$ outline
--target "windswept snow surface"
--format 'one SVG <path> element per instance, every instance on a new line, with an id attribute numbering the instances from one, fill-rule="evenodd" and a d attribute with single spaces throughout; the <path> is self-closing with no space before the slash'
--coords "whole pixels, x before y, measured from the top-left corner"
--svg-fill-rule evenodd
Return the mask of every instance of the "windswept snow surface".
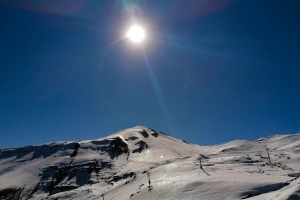
<path id="1" fill-rule="evenodd" d="M 265 200 L 269 199 L 280 200 L 293 200 L 300 199 L 300 133 L 291 135 L 277 135 L 259 139 L 255 141 L 238 140 L 223 144 L 212 146 L 202 146 L 191 144 L 146 127 L 140 126 L 118 132 L 107 137 L 94 140 L 70 142 L 58 142 L 35 146 L 29 146 L 12 149 L 0 149 L 0 199 L 47 199 L 51 200 L 70 199 L 87 199 L 92 200 L 105 199 L 130 199 L 134 200 L 157 199 L 209 199 L 213 200 L 224 199 L 232 200 L 237 199 Z"/>

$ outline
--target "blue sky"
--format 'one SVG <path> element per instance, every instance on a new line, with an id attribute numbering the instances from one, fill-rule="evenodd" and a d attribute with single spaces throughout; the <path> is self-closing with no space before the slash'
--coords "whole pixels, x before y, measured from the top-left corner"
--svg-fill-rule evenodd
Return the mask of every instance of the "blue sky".
<path id="1" fill-rule="evenodd" d="M 123 129 L 139 125 L 144 125 L 192 143 L 207 145 L 225 142 L 235 139 L 253 139 L 279 133 L 295 133 L 300 131 L 300 4 L 298 0 L 283 1 L 279 0 L 221 0 L 183 0 L 95 1 L 73 0 L 55 1 L 39 0 L 17 1 L 1 0 L 0 6 L 0 147 L 13 147 L 57 141 L 83 140 L 103 137 Z M 134 21 L 146 27 L 147 39 L 141 44 L 133 44 L 124 38 L 127 28 Z"/>

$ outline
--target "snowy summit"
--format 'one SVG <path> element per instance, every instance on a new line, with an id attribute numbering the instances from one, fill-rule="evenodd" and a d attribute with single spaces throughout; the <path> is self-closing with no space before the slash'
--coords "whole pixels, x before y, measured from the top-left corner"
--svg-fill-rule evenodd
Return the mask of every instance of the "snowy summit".
<path id="1" fill-rule="evenodd" d="M 231 200 L 238 199 L 265 200 L 269 199 L 276 200 L 295 200 L 300 199 L 300 133 L 291 135 L 276 135 L 252 141 L 242 140 L 237 140 L 227 143 L 211 146 L 202 146 L 191 144 L 143 126 L 139 126 L 123 130 L 104 138 L 93 140 L 70 142 L 58 142 L 34 146 L 28 146 L 10 149 L 0 149 L 0 200 L 17 199 L 36 199 L 59 200 L 66 199 L 113 200 L 130 199 L 134 200 L 163 199 L 206 199 L 210 200 L 226 199 Z"/>

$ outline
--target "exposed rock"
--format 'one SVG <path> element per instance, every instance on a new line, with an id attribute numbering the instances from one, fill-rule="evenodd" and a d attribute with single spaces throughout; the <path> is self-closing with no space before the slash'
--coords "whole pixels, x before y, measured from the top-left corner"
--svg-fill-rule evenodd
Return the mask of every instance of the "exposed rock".
<path id="1" fill-rule="evenodd" d="M 0 190 L 0 199 L 3 200 L 18 200 L 20 199 L 20 195 L 23 189 L 21 188 L 5 188 L 7 189 Z"/>
<path id="2" fill-rule="evenodd" d="M 159 133 L 155 132 L 151 134 L 152 136 L 157 137 L 158 137 L 158 134 Z"/>
<path id="3" fill-rule="evenodd" d="M 138 153 L 142 152 L 145 148 L 149 148 L 148 147 L 147 143 L 141 140 L 142 141 L 140 141 L 134 144 L 139 145 L 139 148 L 136 149 L 131 152 L 134 153 Z"/>
<path id="4" fill-rule="evenodd" d="M 150 137 L 149 136 L 149 134 L 144 130 L 139 133 L 141 134 L 146 138 Z"/>
<path id="5" fill-rule="evenodd" d="M 130 152 L 129 151 L 128 145 L 119 137 L 117 137 L 115 138 L 111 141 L 112 151 L 113 152 L 119 154 Z"/>

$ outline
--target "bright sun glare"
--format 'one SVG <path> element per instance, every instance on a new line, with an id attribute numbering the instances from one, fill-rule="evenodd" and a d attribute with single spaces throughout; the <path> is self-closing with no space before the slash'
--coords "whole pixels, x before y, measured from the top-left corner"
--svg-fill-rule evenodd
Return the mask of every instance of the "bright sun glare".
<path id="1" fill-rule="evenodd" d="M 133 42 L 138 43 L 142 41 L 145 37 L 145 33 L 143 28 L 137 25 L 133 25 L 129 30 L 127 33 L 126 37 L 127 37 Z"/>

